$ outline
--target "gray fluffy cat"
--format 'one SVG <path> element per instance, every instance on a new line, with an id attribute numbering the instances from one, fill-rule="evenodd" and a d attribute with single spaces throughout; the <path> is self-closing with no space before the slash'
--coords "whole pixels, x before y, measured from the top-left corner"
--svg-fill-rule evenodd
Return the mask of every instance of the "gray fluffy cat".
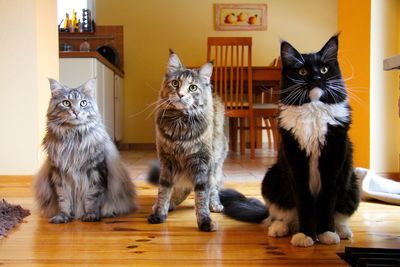
<path id="1" fill-rule="evenodd" d="M 104 217 L 114 216 L 131 212 L 136 208 L 134 187 L 120 160 L 118 151 L 106 131 L 101 119 L 96 102 L 94 99 L 95 79 L 90 80 L 78 88 L 69 88 L 52 79 L 49 79 L 52 96 L 50 102 L 47 115 L 47 132 L 43 144 L 48 156 L 37 175 L 35 187 L 36 198 L 42 213 L 49 218 L 51 223 L 66 223 L 75 218 L 84 221 L 97 221 Z"/>
<path id="2" fill-rule="evenodd" d="M 156 174 L 159 181 L 158 199 L 153 207 L 153 212 L 148 218 L 149 223 L 155 224 L 165 222 L 168 211 L 173 209 L 185 199 L 194 188 L 195 194 L 195 205 L 198 228 L 203 231 L 213 231 L 217 229 L 210 217 L 210 210 L 214 212 L 220 212 L 224 209 L 219 200 L 218 192 L 222 182 L 222 165 L 227 153 L 227 142 L 223 132 L 224 114 L 224 107 L 219 98 L 213 97 L 210 83 L 213 67 L 212 63 L 206 63 L 199 69 L 186 69 L 181 63 L 177 55 L 170 51 L 168 66 L 162 85 L 156 117 L 156 139 L 158 155 L 160 162 L 160 169 L 153 169 L 151 173 Z"/>

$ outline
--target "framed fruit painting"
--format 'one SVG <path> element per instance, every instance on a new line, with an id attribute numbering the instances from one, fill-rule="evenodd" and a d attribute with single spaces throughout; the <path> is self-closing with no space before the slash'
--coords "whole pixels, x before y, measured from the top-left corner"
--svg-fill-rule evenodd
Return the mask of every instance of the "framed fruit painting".
<path id="1" fill-rule="evenodd" d="M 267 4 L 215 4 L 215 24 L 216 30 L 267 30 Z"/>

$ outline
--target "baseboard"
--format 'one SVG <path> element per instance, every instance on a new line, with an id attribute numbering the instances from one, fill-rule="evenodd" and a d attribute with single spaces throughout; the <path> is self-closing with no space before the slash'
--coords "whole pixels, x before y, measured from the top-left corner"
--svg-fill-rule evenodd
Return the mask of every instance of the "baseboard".
<path id="1" fill-rule="evenodd" d="M 380 175 L 379 176 L 390 179 L 396 181 L 400 182 L 400 173 L 398 172 L 381 172 L 376 174 Z"/>
<path id="2" fill-rule="evenodd" d="M 154 143 L 118 143 L 117 145 L 119 150 L 156 150 L 156 144 Z"/>

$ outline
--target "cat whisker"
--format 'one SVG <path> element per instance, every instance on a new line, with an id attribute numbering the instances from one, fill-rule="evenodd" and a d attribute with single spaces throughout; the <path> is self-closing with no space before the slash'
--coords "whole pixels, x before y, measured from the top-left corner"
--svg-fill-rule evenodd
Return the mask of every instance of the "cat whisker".
<path id="1" fill-rule="evenodd" d="M 293 85 L 284 89 L 280 90 L 280 93 L 284 93 L 298 89 L 303 87 L 303 86 L 296 84 L 294 85 Z"/>
<path id="2" fill-rule="evenodd" d="M 162 105 L 166 104 L 169 100 L 169 99 L 159 102 L 156 103 L 159 103 L 154 108 L 146 117 L 146 119 L 147 119 L 155 113 Z"/>
<path id="3" fill-rule="evenodd" d="M 300 94 L 304 91 L 303 90 L 299 88 L 300 89 L 297 89 L 292 92 L 287 96 L 283 99 L 282 98 L 282 102 L 288 105 L 289 105 L 295 102 L 299 94 Z"/>
<path id="4" fill-rule="evenodd" d="M 150 104 L 145 108 L 142 110 L 136 113 L 129 116 L 128 117 L 128 118 L 132 118 L 139 115 L 143 113 L 153 106 L 158 104 L 159 102 L 158 100 Z"/>

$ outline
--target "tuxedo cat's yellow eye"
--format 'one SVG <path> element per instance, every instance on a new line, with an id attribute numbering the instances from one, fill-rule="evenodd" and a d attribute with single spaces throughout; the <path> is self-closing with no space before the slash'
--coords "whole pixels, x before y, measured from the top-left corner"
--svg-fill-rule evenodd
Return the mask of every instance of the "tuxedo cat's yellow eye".
<path id="1" fill-rule="evenodd" d="M 198 88 L 198 86 L 193 84 L 189 86 L 189 91 L 193 92 L 197 90 Z"/>
<path id="2" fill-rule="evenodd" d="M 82 107 L 85 107 L 87 105 L 87 101 L 86 100 L 82 100 L 80 103 L 81 108 Z"/>
<path id="3" fill-rule="evenodd" d="M 328 71 L 328 67 L 325 67 L 325 66 L 321 68 L 320 71 L 322 74 L 326 74 Z"/>
<path id="4" fill-rule="evenodd" d="M 177 80 L 172 80 L 171 83 L 172 86 L 176 88 L 179 87 L 179 81 Z"/>
<path id="5" fill-rule="evenodd" d="M 306 76 L 308 73 L 307 69 L 303 68 L 299 69 L 299 72 L 298 73 L 302 76 Z"/>
<path id="6" fill-rule="evenodd" d="M 71 106 L 71 102 L 67 100 L 63 100 L 65 101 L 62 101 L 62 105 L 65 107 L 70 107 Z"/>

